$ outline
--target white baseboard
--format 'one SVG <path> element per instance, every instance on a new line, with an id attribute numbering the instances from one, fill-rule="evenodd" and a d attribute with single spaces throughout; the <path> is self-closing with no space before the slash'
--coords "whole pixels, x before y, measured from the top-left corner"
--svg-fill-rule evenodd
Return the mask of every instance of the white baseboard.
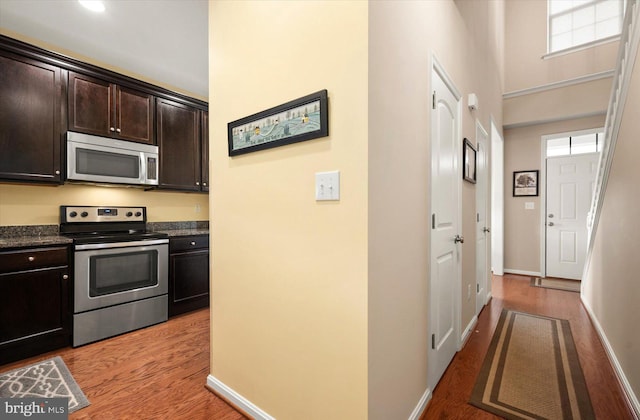
<path id="1" fill-rule="evenodd" d="M 603 344 L 609 359 L 613 366 L 616 374 L 621 383 L 631 405 L 635 413 L 636 418 L 640 418 L 640 402 L 634 392 L 621 366 L 609 341 L 603 329 L 590 306 L 581 296 L 582 302 Z"/>
<path id="2" fill-rule="evenodd" d="M 493 293 L 489 292 L 488 291 L 485 303 L 485 305 L 489 303 L 492 298 L 492 294 Z"/>
<path id="3" fill-rule="evenodd" d="M 429 400 L 430 400 L 432 396 L 431 392 L 428 387 L 425 392 L 420 399 L 417 406 L 415 407 L 408 420 L 419 420 L 423 413 Z"/>
<path id="4" fill-rule="evenodd" d="M 542 273 L 538 272 L 528 271 L 512 269 L 505 268 L 503 273 L 507 273 L 521 275 L 533 276 L 540 277 Z"/>
<path id="5" fill-rule="evenodd" d="M 469 338 L 474 327 L 478 321 L 477 315 L 474 315 L 470 322 L 465 329 L 461 337 L 461 343 L 460 348 L 459 350 L 463 348 Z"/>
<path id="6" fill-rule="evenodd" d="M 207 381 L 207 386 L 236 406 L 250 416 L 257 420 L 275 420 L 275 418 L 271 416 L 244 397 L 235 391 L 213 376 L 208 374 Z"/>

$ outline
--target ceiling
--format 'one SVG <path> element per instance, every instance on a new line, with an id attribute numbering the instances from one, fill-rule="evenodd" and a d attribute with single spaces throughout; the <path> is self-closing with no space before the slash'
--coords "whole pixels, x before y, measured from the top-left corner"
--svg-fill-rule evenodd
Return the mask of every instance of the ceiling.
<path id="1" fill-rule="evenodd" d="M 75 0 L 0 0 L 0 28 L 5 29 L 90 58 L 152 81 L 200 98 L 208 99 L 208 0 L 103 0 L 107 9 L 101 13 L 91 12 L 83 7 Z"/>

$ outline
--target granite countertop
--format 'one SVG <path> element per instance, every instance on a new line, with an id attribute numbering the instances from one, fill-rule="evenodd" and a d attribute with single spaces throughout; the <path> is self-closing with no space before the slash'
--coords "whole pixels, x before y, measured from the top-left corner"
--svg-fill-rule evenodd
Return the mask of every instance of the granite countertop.
<path id="1" fill-rule="evenodd" d="M 0 249 L 36 246 L 67 245 L 73 242 L 71 239 L 58 234 L 58 225 L 37 225 L 35 226 L 0 226 Z"/>
<path id="2" fill-rule="evenodd" d="M 40 246 L 44 246 L 67 245 L 72 243 L 72 239 L 59 234 L 59 225 L 27 225 L 25 226 L 0 226 L 0 249 Z M 147 223 L 147 229 L 154 231 L 166 233 L 170 237 L 174 237 L 198 235 L 209 235 L 209 221 L 198 221 L 196 222 L 153 222 Z"/>

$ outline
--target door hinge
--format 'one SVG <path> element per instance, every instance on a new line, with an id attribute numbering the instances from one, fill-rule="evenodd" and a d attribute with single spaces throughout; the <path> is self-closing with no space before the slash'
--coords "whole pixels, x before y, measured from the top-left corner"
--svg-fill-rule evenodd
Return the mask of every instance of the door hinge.
<path id="1" fill-rule="evenodd" d="M 435 349 L 435 334 L 432 334 L 432 349 Z"/>
<path id="2" fill-rule="evenodd" d="M 436 216 L 434 212 L 432 215 L 432 229 L 435 229 L 436 221 Z"/>
<path id="3" fill-rule="evenodd" d="M 477 284 L 477 293 L 479 293 L 479 284 Z"/>
<path id="4" fill-rule="evenodd" d="M 436 109 L 436 91 L 434 91 L 432 97 L 432 109 Z"/>
<path id="5" fill-rule="evenodd" d="M 477 222 L 479 222 L 479 213 L 477 213 Z"/>

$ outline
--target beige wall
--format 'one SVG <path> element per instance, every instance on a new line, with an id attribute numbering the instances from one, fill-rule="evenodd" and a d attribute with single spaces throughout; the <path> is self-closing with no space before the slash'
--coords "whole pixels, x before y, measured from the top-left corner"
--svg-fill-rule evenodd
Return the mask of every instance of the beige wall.
<path id="1" fill-rule="evenodd" d="M 42 186 L 15 184 L 0 184 L 0 226 L 19 225 L 59 224 L 59 205 L 87 205 L 148 206 L 147 218 L 149 222 L 168 221 L 196 221 L 209 220 L 209 210 L 208 195 L 204 194 L 156 191 L 145 192 L 139 188 L 107 187 L 84 185 Z"/>
<path id="2" fill-rule="evenodd" d="M 495 33 L 500 30 L 501 3 L 483 1 L 421 2 L 376 1 L 369 4 L 369 300 L 369 380 L 369 419 L 407 419 L 427 388 L 427 360 L 429 349 L 429 308 L 428 304 L 430 209 L 428 200 L 430 187 L 429 100 L 430 54 L 436 56 L 462 95 L 462 135 L 475 142 L 475 122 L 477 117 L 485 128 L 489 129 L 491 116 L 501 124 L 501 71 Z M 475 185 L 463 182 L 463 270 L 461 304 L 461 328 L 465 329 L 475 314 L 475 300 L 466 296 L 467 287 L 475 291 Z M 480 109 L 471 113 L 466 106 L 468 94 L 473 92 L 479 97 Z"/>
<path id="3" fill-rule="evenodd" d="M 505 194 L 504 215 L 504 269 L 536 273 L 541 272 L 540 261 L 540 198 L 512 198 L 513 171 L 532 169 L 542 169 L 541 146 L 541 136 L 545 135 L 605 126 L 604 121 L 610 95 L 612 77 L 599 79 L 566 86 L 551 86 L 551 89 L 517 95 L 508 95 L 503 103 L 505 133 L 504 154 L 504 190 Z M 561 55 L 542 58 L 546 54 L 547 30 L 547 0 L 528 0 L 524 1 L 507 1 L 505 11 L 505 89 L 507 93 L 591 75 L 612 70 L 615 66 L 619 41 L 615 41 Z M 524 210 L 524 202 L 534 202 L 535 210 Z"/>
<path id="4" fill-rule="evenodd" d="M 542 0 L 505 1 L 506 8 L 505 67 L 505 92 L 510 92 L 595 73 L 612 70 L 615 66 L 619 41 L 615 41 L 563 55 L 542 59 L 547 52 L 547 0 Z"/>
<path id="5" fill-rule="evenodd" d="M 215 99 L 210 105 L 211 174 L 211 209 L 217 220 L 212 233 L 212 277 L 211 374 L 277 419 L 365 419 L 367 415 L 367 214 L 368 181 L 367 170 L 367 86 L 368 6 L 366 2 L 214 1 L 210 5 L 210 96 Z M 227 151 L 227 123 L 321 89 L 329 90 L 329 137 L 230 158 Z M 314 173 L 329 170 L 340 170 L 340 202 L 315 202 Z"/>
<path id="6" fill-rule="evenodd" d="M 505 243 L 504 252 L 504 268 L 508 271 L 520 271 L 540 273 L 540 244 L 541 236 L 540 227 L 542 210 L 540 197 L 513 197 L 513 172 L 525 170 L 543 170 L 541 151 L 542 144 L 541 137 L 547 135 L 603 127 L 605 122 L 605 115 L 546 124 L 541 124 L 504 130 L 504 191 L 505 195 L 504 206 L 504 239 Z M 535 210 L 525 210 L 525 202 L 534 202 Z M 540 193 L 544 195 L 544 185 L 539 185 Z"/>
<path id="7" fill-rule="evenodd" d="M 474 140 L 476 117 L 488 130 L 491 117 L 501 125 L 501 74 L 499 53 L 485 44 L 498 45 L 503 3 L 482 1 L 392 2 L 212 2 L 210 21 L 212 119 L 211 130 L 213 179 L 211 208 L 217 220 L 212 239 L 212 375 L 276 418 L 408 418 L 427 389 L 428 325 L 429 164 L 430 58 L 434 53 L 463 95 L 462 134 Z M 230 159 L 227 155 L 226 123 L 321 88 L 328 88 L 330 103 L 330 137 Z M 475 187 L 467 182 L 463 188 L 463 234 L 468 237 L 463 250 L 463 284 L 475 286 Z M 316 203 L 313 199 L 313 172 L 340 169 L 342 197 L 339 203 Z M 309 63 L 291 58 L 290 51 L 306 51 L 310 45 L 321 59 Z M 474 318 L 475 300 L 462 300 L 462 329 Z M 480 98 L 480 110 L 472 113 L 466 109 L 466 94 L 473 92 Z M 267 48 L 287 42 L 291 49 Z"/>
<path id="8" fill-rule="evenodd" d="M 632 77 L 629 92 L 605 194 L 592 252 L 583 281 L 582 297 L 586 305 L 590 307 L 605 335 L 635 395 L 636 410 L 640 393 L 640 337 L 635 333 L 640 322 L 638 273 L 640 273 L 640 259 L 637 254 L 640 244 L 640 224 L 638 220 L 638 208 L 640 204 L 640 191 L 637 184 L 640 149 L 637 141 L 640 124 L 637 111 L 640 106 L 640 61 L 637 57 Z"/>

